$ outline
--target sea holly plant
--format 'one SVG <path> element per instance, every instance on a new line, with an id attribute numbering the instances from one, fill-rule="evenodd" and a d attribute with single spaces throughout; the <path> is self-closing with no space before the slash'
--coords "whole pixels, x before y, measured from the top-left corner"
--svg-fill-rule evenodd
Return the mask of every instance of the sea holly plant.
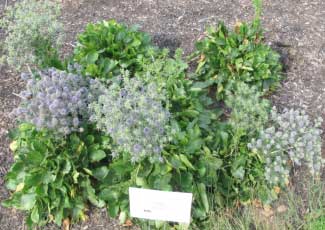
<path id="1" fill-rule="evenodd" d="M 100 133 L 88 126 L 83 133 L 72 133 L 66 138 L 57 138 L 53 133 L 43 129 L 38 131 L 32 124 L 22 123 L 16 130 L 11 131 L 12 142 L 11 147 L 14 154 L 15 162 L 10 169 L 6 177 L 7 180 L 6 187 L 13 192 L 8 200 L 3 202 L 4 207 L 12 207 L 27 212 L 27 218 L 26 222 L 30 229 L 36 226 L 41 226 L 53 222 L 60 226 L 63 219 L 70 218 L 73 222 L 79 220 L 83 220 L 87 217 L 85 213 L 89 203 L 98 207 L 102 207 L 106 204 L 97 197 L 94 185 L 107 174 L 108 170 L 106 166 L 109 159 L 110 139 L 101 133 Z"/>
<path id="2" fill-rule="evenodd" d="M 126 25 L 117 23 L 114 19 L 113 20 L 105 21 L 87 25 L 85 32 L 78 35 L 78 40 L 77 45 L 74 51 L 74 61 L 78 62 L 84 69 L 83 72 L 94 77 L 105 78 L 110 78 L 120 73 L 121 68 L 127 69 L 131 72 L 141 69 L 141 65 L 139 64 L 137 59 L 145 56 L 149 57 L 152 49 L 149 35 L 143 32 L 138 31 L 137 27 L 127 27 Z"/>
<path id="3" fill-rule="evenodd" d="M 262 94 L 263 93 L 259 92 L 255 86 L 250 87 L 246 84 L 242 82 L 238 82 L 235 87 L 234 93 L 228 93 L 225 102 L 227 107 L 231 109 L 228 122 L 232 126 L 235 144 L 240 142 L 240 138 L 245 137 L 247 141 L 256 136 L 268 121 L 269 113 L 271 109 L 269 101 L 265 99 L 261 98 Z"/>
<path id="4" fill-rule="evenodd" d="M 12 114 L 16 119 L 20 121 L 32 123 L 39 129 L 46 128 L 52 130 L 56 133 L 66 135 L 74 131 L 82 131 L 84 126 L 89 120 L 88 104 L 96 99 L 96 93 L 90 93 L 89 89 L 90 79 L 77 75 L 58 70 L 54 68 L 50 68 L 36 73 L 23 73 L 22 77 L 26 82 L 26 90 L 22 91 L 19 95 L 22 100 L 18 108 L 14 109 Z"/>
<path id="5" fill-rule="evenodd" d="M 5 55 L 4 57 L 7 63 L 16 70 L 20 70 L 27 65 L 45 67 L 52 66 L 61 67 L 61 63 L 59 59 L 58 51 L 57 51 L 62 43 L 63 33 L 63 25 L 59 22 L 60 10 L 60 6 L 58 1 L 40 0 L 25 0 L 17 2 L 14 6 L 8 7 L 3 18 L 0 21 L 0 26 L 6 30 L 6 37 L 3 46 Z"/>
<path id="6" fill-rule="evenodd" d="M 270 120 L 270 125 L 261 131 L 259 137 L 251 141 L 247 146 L 255 152 L 261 152 L 265 159 L 265 179 L 272 185 L 286 186 L 289 182 L 289 174 L 293 166 L 297 166 L 306 165 L 312 175 L 318 175 L 324 163 L 324 160 L 321 155 L 321 123 L 322 121 L 320 117 L 313 122 L 304 110 L 285 109 L 282 113 L 277 112 L 275 106 L 272 110 Z"/>
<path id="7" fill-rule="evenodd" d="M 253 138 L 257 137 L 259 133 L 268 122 L 270 107 L 269 102 L 261 97 L 262 93 L 257 90 L 255 86 L 251 87 L 243 82 L 237 82 L 235 90 L 233 93 L 228 92 L 225 102 L 227 109 L 226 108 L 227 119 L 224 127 L 220 126 L 218 130 L 223 140 L 219 145 L 218 157 L 224 161 L 224 167 L 218 173 L 219 182 L 218 187 L 222 196 L 217 199 L 219 207 L 226 205 L 233 205 L 233 202 L 238 202 L 245 203 L 253 199 L 258 199 L 264 202 L 269 202 L 273 199 L 273 195 L 265 180 L 264 174 L 265 170 L 263 161 L 260 153 L 253 153 L 247 147 L 247 143 Z"/>
<path id="8" fill-rule="evenodd" d="M 156 83 L 144 84 L 136 78 L 129 78 L 127 71 L 121 75 L 117 81 L 110 84 L 99 97 L 97 101 L 93 102 L 90 106 L 92 112 L 91 121 L 96 123 L 97 127 L 111 136 L 116 144 L 116 151 L 114 152 L 117 156 L 121 152 L 125 151 L 131 154 L 131 161 L 139 161 L 145 156 L 149 156 L 153 160 L 161 160 L 160 154 L 164 144 L 168 141 L 166 135 L 168 127 L 169 113 L 162 102 L 167 100 L 163 92 L 158 93 Z"/>

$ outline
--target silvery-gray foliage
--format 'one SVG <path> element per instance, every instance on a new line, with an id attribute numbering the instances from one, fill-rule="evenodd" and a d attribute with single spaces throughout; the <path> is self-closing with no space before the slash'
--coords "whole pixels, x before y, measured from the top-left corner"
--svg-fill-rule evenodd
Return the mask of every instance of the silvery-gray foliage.
<path id="1" fill-rule="evenodd" d="M 82 131 L 82 126 L 89 118 L 88 105 L 91 101 L 96 100 L 96 94 L 90 94 L 89 89 L 90 79 L 81 76 L 69 73 L 52 68 L 40 72 L 36 75 L 23 73 L 21 77 L 27 81 L 26 89 L 19 94 L 22 100 L 18 108 L 14 109 L 12 113 L 18 120 L 33 123 L 38 129 L 47 128 L 61 134 L 67 135 L 73 131 Z"/>
<path id="2" fill-rule="evenodd" d="M 21 69 L 25 65 L 32 65 L 36 63 L 35 48 L 41 41 L 45 41 L 51 44 L 55 49 L 62 43 L 62 38 L 63 26 L 58 20 L 60 13 L 60 7 L 57 1 L 43 0 L 23 0 L 18 2 L 12 7 L 8 7 L 5 15 L 0 21 L 1 26 L 6 30 L 6 38 L 3 45 L 4 50 L 6 53 L 6 58 L 7 63 L 17 70 Z"/>
<path id="3" fill-rule="evenodd" d="M 91 121 L 96 123 L 97 127 L 111 136 L 115 143 L 115 149 L 114 156 L 118 156 L 122 152 L 127 152 L 131 154 L 133 163 L 140 160 L 147 155 L 151 161 L 162 160 L 160 154 L 167 140 L 166 131 L 170 115 L 161 101 L 166 101 L 165 94 L 161 92 L 158 93 L 156 85 L 152 83 L 145 84 L 141 81 L 135 78 L 129 78 L 127 73 L 123 73 L 116 82 L 111 82 L 107 88 L 98 82 L 93 82 L 92 86 L 98 92 L 102 92 L 97 101 L 93 102 L 90 106 L 92 112 Z"/>
<path id="4" fill-rule="evenodd" d="M 271 126 L 261 131 L 258 139 L 253 139 L 247 146 L 254 151 L 260 151 L 265 157 L 266 167 L 265 175 L 268 182 L 273 185 L 281 184 L 282 185 L 288 183 L 290 169 L 292 164 L 299 166 L 305 163 L 312 175 L 316 175 L 319 173 L 324 161 L 321 155 L 321 125 L 322 119 L 319 118 L 313 123 L 308 115 L 302 110 L 285 109 L 281 114 L 274 107 L 271 112 L 270 122 Z"/>

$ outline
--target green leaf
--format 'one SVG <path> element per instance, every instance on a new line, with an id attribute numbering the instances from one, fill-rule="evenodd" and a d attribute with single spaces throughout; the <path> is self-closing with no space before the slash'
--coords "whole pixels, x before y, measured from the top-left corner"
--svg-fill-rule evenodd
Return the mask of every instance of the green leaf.
<path id="1" fill-rule="evenodd" d="M 34 130 L 34 128 L 32 124 L 28 123 L 22 123 L 19 127 L 19 131 L 22 132 L 24 132 Z"/>
<path id="2" fill-rule="evenodd" d="M 242 167 L 240 167 L 237 169 L 232 173 L 235 178 L 242 180 L 244 178 L 245 172 L 244 168 Z"/>
<path id="3" fill-rule="evenodd" d="M 78 183 L 78 180 L 80 173 L 74 170 L 72 174 L 73 180 L 75 184 Z"/>
<path id="4" fill-rule="evenodd" d="M 93 175 L 91 170 L 87 168 L 83 168 L 84 171 L 88 174 L 92 176 Z"/>
<path id="5" fill-rule="evenodd" d="M 67 159 L 65 162 L 64 167 L 62 171 L 63 176 L 64 175 L 69 173 L 71 169 L 71 164 L 69 160 Z"/>
<path id="6" fill-rule="evenodd" d="M 44 159 L 43 153 L 42 155 L 40 152 L 36 151 L 32 151 L 28 153 L 28 157 L 26 161 L 31 164 L 37 165 L 41 164 Z"/>
<path id="7" fill-rule="evenodd" d="M 115 202 L 113 203 L 114 202 L 108 204 L 108 212 L 110 216 L 114 218 L 117 217 L 117 216 L 119 212 L 119 207 Z"/>
<path id="8" fill-rule="evenodd" d="M 197 185 L 199 194 L 201 199 L 201 201 L 204 207 L 206 213 L 210 212 L 209 211 L 209 204 L 207 195 L 206 190 L 205 184 L 201 183 Z"/>
<path id="9" fill-rule="evenodd" d="M 54 221 L 59 227 L 62 223 L 63 217 L 63 208 L 59 208 L 59 210 L 55 213 L 54 217 Z"/>
<path id="10" fill-rule="evenodd" d="M 44 172 L 42 171 L 37 173 L 33 173 L 27 174 L 27 175 L 25 179 L 25 182 L 26 186 L 30 187 L 34 186 L 38 186 L 39 184 L 43 182 L 43 180 Z"/>
<path id="11" fill-rule="evenodd" d="M 32 193 L 30 194 L 23 194 L 20 199 L 20 205 L 19 209 L 24 210 L 31 210 L 34 206 L 36 202 L 36 194 Z"/>
<path id="12" fill-rule="evenodd" d="M 191 91 L 199 91 L 203 90 L 203 89 L 208 87 L 214 84 L 215 81 L 213 79 L 209 79 L 209 80 L 202 82 L 195 82 L 191 88 Z"/>
<path id="13" fill-rule="evenodd" d="M 93 64 L 97 61 L 99 56 L 97 52 L 95 51 L 92 52 L 87 54 L 86 58 L 87 62 L 87 63 L 92 64 Z"/>
<path id="14" fill-rule="evenodd" d="M 90 183 L 90 180 L 88 179 L 82 182 L 82 187 L 85 188 L 85 189 L 87 193 L 87 197 L 90 202 L 97 207 L 102 208 L 100 207 L 104 207 L 105 203 L 103 200 L 99 199 L 98 198 L 95 193 L 95 190 Z"/>
<path id="15" fill-rule="evenodd" d="M 97 179 L 100 180 L 102 180 L 107 176 L 108 172 L 108 168 L 106 166 L 102 166 L 102 167 L 97 168 L 93 170 L 92 171 L 93 176 Z"/>
<path id="16" fill-rule="evenodd" d="M 196 70 L 196 73 L 199 73 L 202 69 L 206 63 L 206 61 L 201 61 L 198 66 Z"/>
<path id="17" fill-rule="evenodd" d="M 209 168 L 209 170 L 211 170 L 215 171 L 219 169 L 220 169 L 223 164 L 223 161 L 221 159 L 211 156 L 212 157 L 207 157 L 207 164 Z"/>
<path id="18" fill-rule="evenodd" d="M 119 220 L 120 224 L 124 224 L 126 221 L 127 217 L 127 213 L 124 211 L 122 211 L 119 216 Z"/>
<path id="19" fill-rule="evenodd" d="M 114 189 L 105 188 L 104 189 L 100 191 L 99 196 L 100 199 L 104 200 L 110 202 L 108 203 L 114 202 L 119 199 L 119 194 L 118 192 L 113 190 Z"/>
<path id="20" fill-rule="evenodd" d="M 95 137 L 92 135 L 87 135 L 86 140 L 87 144 L 90 145 L 94 143 Z"/>
<path id="21" fill-rule="evenodd" d="M 144 188 L 148 188 L 148 186 L 145 178 L 141 177 L 136 177 L 136 185 L 141 187 Z"/>
<path id="22" fill-rule="evenodd" d="M 31 220 L 35 223 L 39 223 L 39 215 L 38 208 L 36 207 L 34 207 L 31 214 Z"/>
<path id="23" fill-rule="evenodd" d="M 186 156 L 184 154 L 180 154 L 179 156 L 181 161 L 186 165 L 184 166 L 186 166 L 191 169 L 194 170 L 195 170 L 194 166 L 193 166 Z"/>
<path id="24" fill-rule="evenodd" d="M 193 154 L 197 152 L 201 147 L 203 143 L 203 140 L 201 139 L 193 139 L 195 140 L 191 140 L 186 148 L 186 152 L 191 153 L 189 154 Z"/>
<path id="25" fill-rule="evenodd" d="M 102 150 L 97 150 L 90 153 L 90 158 L 91 162 L 97 162 L 105 158 L 106 157 L 106 153 Z"/>

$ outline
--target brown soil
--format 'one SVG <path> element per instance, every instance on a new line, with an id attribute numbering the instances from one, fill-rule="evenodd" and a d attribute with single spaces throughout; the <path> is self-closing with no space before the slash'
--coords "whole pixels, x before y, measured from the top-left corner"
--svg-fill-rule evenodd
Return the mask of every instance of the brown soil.
<path id="1" fill-rule="evenodd" d="M 252 19 L 253 11 L 250 0 L 90 0 L 65 0 L 62 19 L 64 23 L 67 36 L 64 51 L 65 55 L 71 52 L 77 33 L 81 32 L 87 23 L 107 19 L 114 19 L 127 24 L 138 24 L 143 30 L 151 34 L 155 43 L 160 46 L 169 48 L 173 50 L 178 47 L 184 48 L 184 54 L 189 54 L 194 48 L 194 43 L 203 33 L 206 25 L 214 24 L 221 20 L 230 25 L 234 25 L 236 21 L 246 21 Z M 263 25 L 265 29 L 266 41 L 282 54 L 286 79 L 272 98 L 275 104 L 280 107 L 297 107 L 306 109 L 311 115 L 325 117 L 325 0 L 264 0 Z M 8 148 L 9 142 L 6 136 L 8 130 L 13 126 L 13 122 L 8 118 L 8 114 L 20 101 L 12 94 L 19 92 L 22 87 L 22 83 L 14 72 L 5 66 L 0 68 L 0 201 L 8 197 L 8 192 L 3 185 L 3 176 L 12 163 L 12 156 Z M 73 230 L 80 229 L 102 230 L 119 229 L 115 221 L 108 219 L 104 210 L 98 210 L 90 212 L 90 219 L 86 223 L 71 226 Z M 26 229 L 23 219 L 23 215 L 18 211 L 6 209 L 0 206 L 0 230 L 19 230 Z M 13 0 L 0 0 L 0 15 L 6 4 L 14 4 Z M 60 229 L 54 226 L 49 226 L 45 229 Z M 4 36 L 0 28 L 0 37 Z"/>

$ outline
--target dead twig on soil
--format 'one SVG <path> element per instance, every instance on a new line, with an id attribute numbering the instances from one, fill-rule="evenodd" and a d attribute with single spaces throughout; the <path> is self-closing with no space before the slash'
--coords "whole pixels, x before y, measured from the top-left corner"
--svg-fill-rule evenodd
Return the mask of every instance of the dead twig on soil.
<path id="1" fill-rule="evenodd" d="M 22 99 L 26 99 L 25 98 L 19 95 L 20 94 L 12 93 L 14 95 Z"/>

